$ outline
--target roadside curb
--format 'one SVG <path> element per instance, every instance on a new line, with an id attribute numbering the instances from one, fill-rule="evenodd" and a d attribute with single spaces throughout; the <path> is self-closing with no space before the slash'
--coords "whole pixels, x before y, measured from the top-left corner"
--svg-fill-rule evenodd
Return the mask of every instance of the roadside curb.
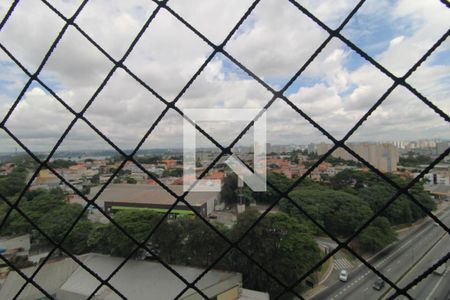
<path id="1" fill-rule="evenodd" d="M 332 256 L 329 258 L 331 261 L 330 265 L 325 275 L 321 278 L 316 287 L 313 288 L 309 290 L 303 295 L 302 295 L 305 299 L 309 299 L 313 297 L 319 293 L 323 290 L 324 286 L 322 286 L 323 282 L 325 282 L 329 277 L 332 273 L 334 269 L 334 257 Z"/>
<path id="2" fill-rule="evenodd" d="M 319 286 L 328 279 L 328 278 L 331 274 L 334 268 L 334 256 L 330 256 L 332 257 L 328 258 L 332 261 L 331 262 L 326 274 L 325 274 L 319 282 L 318 285 Z"/>

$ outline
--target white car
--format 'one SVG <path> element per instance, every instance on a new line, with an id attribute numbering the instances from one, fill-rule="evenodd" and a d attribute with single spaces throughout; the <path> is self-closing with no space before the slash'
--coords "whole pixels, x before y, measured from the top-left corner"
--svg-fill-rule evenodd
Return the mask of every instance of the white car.
<path id="1" fill-rule="evenodd" d="M 339 275 L 339 280 L 345 282 L 348 280 L 348 272 L 345 270 L 341 270 L 340 274 Z"/>

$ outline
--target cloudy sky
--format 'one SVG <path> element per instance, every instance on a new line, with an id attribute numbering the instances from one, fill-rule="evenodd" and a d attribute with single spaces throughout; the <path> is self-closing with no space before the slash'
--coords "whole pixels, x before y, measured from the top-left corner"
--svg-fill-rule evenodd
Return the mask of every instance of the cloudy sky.
<path id="1" fill-rule="evenodd" d="M 334 38 L 293 84 L 285 91 L 285 96 L 335 137 L 341 138 L 394 82 L 338 39 Z M 284 86 L 329 35 L 287 0 L 262 0 L 230 39 L 224 50 L 277 91 Z M 450 27 L 450 10 L 437 0 L 412 1 L 368 0 L 341 33 L 395 75 L 402 76 Z M 163 8 L 157 14 L 124 63 L 130 71 L 167 101 L 173 101 L 194 74 L 212 52 L 212 48 Z M 113 142 L 123 149 L 134 148 L 166 106 L 123 69 L 118 69 L 87 109 L 85 116 Z M 70 25 L 38 77 L 75 111 L 81 111 L 113 66 L 110 60 L 75 29 Z M 423 138 L 450 138 L 450 125 L 405 88 L 398 87 L 349 140 L 358 141 L 413 140 Z M 211 61 L 176 103 L 179 108 L 261 108 L 271 99 L 272 94 L 220 52 Z M 155 2 L 148 0 L 118 1 L 90 0 L 74 21 L 114 59 L 121 59 L 139 31 L 156 8 Z M 21 0 L 0 33 L 0 42 L 29 72 L 34 73 L 64 24 L 63 20 L 39 0 Z M 5 125 L 33 151 L 49 151 L 74 117 L 40 83 L 32 82 Z M 220 44 L 250 6 L 252 1 L 242 0 L 170 0 L 167 5 L 191 24 L 214 44 Z M 443 111 L 450 114 L 450 39 L 448 39 L 407 81 Z M 267 141 L 273 144 L 299 144 L 327 141 L 325 137 L 282 100 L 278 98 L 267 112 Z M 5 53 L 0 50 L 0 119 L 4 117 L 22 89 L 28 78 Z M 142 148 L 181 147 L 183 120 L 177 112 L 169 110 Z M 325 1 L 305 0 L 298 2 L 331 28 L 337 28 L 357 3 L 350 0 L 333 0 Z M 109 149 L 109 145 L 82 121 L 78 121 L 58 150 Z M 245 123 L 198 123 L 221 143 L 228 143 L 244 127 Z M 80 4 L 81 0 L 51 0 L 51 4 L 67 17 L 71 17 Z M 17 146 L 0 130 L 0 152 L 12 151 Z M 0 1 L 1 19 L 6 14 L 11 1 Z M 241 143 L 249 143 L 252 132 Z M 204 146 L 208 145 L 207 140 L 199 138 Z"/>

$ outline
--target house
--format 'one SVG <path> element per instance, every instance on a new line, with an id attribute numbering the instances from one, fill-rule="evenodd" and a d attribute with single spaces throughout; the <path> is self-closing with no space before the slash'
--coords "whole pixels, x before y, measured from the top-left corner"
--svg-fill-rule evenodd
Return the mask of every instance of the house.
<path id="1" fill-rule="evenodd" d="M 176 166 L 177 161 L 172 159 L 165 159 L 167 160 L 163 160 L 163 162 L 165 166 L 166 169 L 172 168 Z"/>

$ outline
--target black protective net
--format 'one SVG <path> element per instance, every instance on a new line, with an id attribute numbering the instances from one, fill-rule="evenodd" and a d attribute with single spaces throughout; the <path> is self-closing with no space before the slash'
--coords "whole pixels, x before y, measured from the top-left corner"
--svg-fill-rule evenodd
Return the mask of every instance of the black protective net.
<path id="1" fill-rule="evenodd" d="M 0 128 L 30 156 L 34 159 L 38 166 L 15 202 L 0 194 L 1 199 L 9 208 L 0 226 L 4 225 L 9 216 L 14 213 L 19 214 L 33 229 L 50 242 L 53 248 L 32 275 L 26 275 L 4 256 L 0 255 L 3 261 L 20 275 L 25 281 L 17 296 L 30 284 L 34 286 L 50 299 L 55 298 L 35 281 L 36 275 L 55 252 L 59 251 L 72 259 L 90 274 L 99 281 L 99 286 L 91 293 L 90 299 L 105 285 L 122 298 L 127 298 L 110 283 L 111 278 L 139 251 L 144 250 L 149 253 L 170 272 L 185 284 L 186 288 L 178 293 L 178 298 L 189 289 L 193 289 L 206 299 L 209 298 L 195 285 L 231 251 L 235 251 L 255 265 L 268 277 L 281 286 L 284 291 L 277 298 L 290 294 L 299 298 L 304 299 L 294 288 L 315 272 L 331 257 L 342 250 L 346 250 L 359 260 L 370 270 L 385 281 L 395 291 L 389 299 L 402 295 L 410 299 L 409 291 L 437 268 L 448 260 L 450 252 L 404 287 L 400 287 L 350 247 L 350 243 L 393 203 L 401 196 L 406 197 L 421 209 L 448 234 L 450 229 L 411 194 L 410 189 L 417 183 L 444 158 L 450 153 L 450 148 L 445 151 L 406 186 L 401 186 L 362 158 L 345 143 L 399 85 L 407 90 L 436 113 L 436 117 L 450 123 L 449 116 L 415 88 L 407 80 L 432 54 L 449 37 L 450 29 L 402 76 L 395 75 L 346 37 L 340 33 L 364 4 L 364 0 L 360 1 L 336 29 L 332 29 L 306 8 L 294 0 L 288 1 L 301 14 L 307 17 L 329 35 L 288 82 L 279 89 L 275 89 L 262 78 L 258 76 L 227 51 L 225 47 L 232 37 L 252 14 L 261 1 L 255 0 L 221 43 L 214 43 L 187 21 L 170 6 L 170 1 L 153 1 L 157 6 L 121 57 L 116 59 L 77 24 L 77 18 L 89 2 L 84 0 L 70 19 L 62 13 L 46 0 L 42 0 L 46 7 L 59 17 L 65 24 L 35 71 L 31 71 L 16 57 L 15 53 L 0 42 L 0 49 L 29 77 L 24 86 L 0 124 Z M 330 140 L 334 143 L 333 147 L 321 157 L 289 188 L 283 189 L 269 182 L 267 184 L 278 196 L 278 200 L 273 202 L 238 239 L 233 241 L 214 226 L 187 201 L 188 192 L 179 195 L 173 191 L 156 176 L 143 167 L 136 156 L 141 147 L 168 113 L 174 113 L 190 121 L 203 136 L 219 149 L 220 153 L 202 173 L 199 178 L 203 178 L 224 156 L 233 154 L 232 149 L 251 128 L 259 117 L 275 103 L 284 102 Z M 392 84 L 349 131 L 340 139 L 336 138 L 320 125 L 307 113 L 286 97 L 285 93 L 292 85 L 315 60 L 333 39 L 337 39 L 355 52 L 379 71 L 392 80 Z M 339 148 L 344 149 L 393 188 L 397 191 L 382 207 L 350 236 L 344 240 L 334 236 L 307 210 L 291 198 L 290 193 L 310 175 L 334 151 Z M 217 55 L 221 55 L 233 63 L 272 95 L 270 100 L 261 111 L 229 145 L 222 145 L 198 125 L 183 114 L 177 103 Z M 297 278 L 291 285 L 285 283 L 251 255 L 249 249 L 242 248 L 241 243 L 247 236 L 282 199 L 295 207 L 321 231 L 328 235 L 337 245 L 334 249 L 330 251 L 312 268 Z M 125 65 L 127 59 L 147 29 L 151 27 L 156 16 L 163 12 L 169 14 L 211 48 L 211 53 L 173 99 L 165 98 Z M 164 108 L 133 151 L 127 152 L 119 147 L 86 117 L 85 113 L 119 70 L 129 75 L 138 84 L 160 101 Z M 151 230 L 144 239 L 137 239 L 107 213 L 95 201 L 112 181 L 128 161 L 144 172 L 176 200 L 171 207 Z M 199 276 L 193 280 L 187 280 L 162 259 L 148 246 L 148 242 L 176 206 L 181 203 L 189 207 L 196 216 L 213 234 L 222 239 L 225 246 L 219 254 Z M 111 63 L 112 67 L 94 93 L 81 110 L 75 110 L 53 90 L 52 85 L 43 81 L 40 76 L 42 70 L 69 29 L 77 31 Z M 78 121 L 82 121 L 123 158 L 121 164 L 94 197 L 90 199 L 63 177 L 60 173 L 50 166 L 50 160 Z M 89 205 L 99 210 L 120 232 L 131 240 L 136 247 L 105 280 L 74 255 L 63 244 L 87 210 Z M 72 118 L 69 124 L 46 157 L 38 155 L 22 142 L 8 126 L 8 120 L 15 110 L 32 84 L 38 84 L 54 97 L 55 105 L 62 105 Z M 48 169 L 88 204 L 83 209 L 75 220 L 69 220 L 72 226 L 61 236 L 56 239 L 41 229 L 19 206 L 25 193 L 43 168 Z M 11 5 L 0 25 L 0 31 L 5 27 L 20 1 L 16 0 Z M 448 2 L 443 1 L 442 9 L 447 9 Z"/>

